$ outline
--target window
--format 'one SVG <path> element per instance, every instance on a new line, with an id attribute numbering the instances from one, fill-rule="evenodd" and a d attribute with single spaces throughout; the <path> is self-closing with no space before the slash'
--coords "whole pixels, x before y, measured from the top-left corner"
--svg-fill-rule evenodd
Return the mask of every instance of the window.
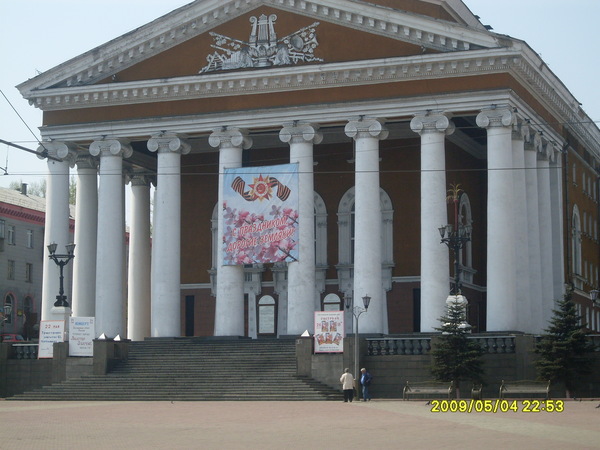
<path id="1" fill-rule="evenodd" d="M 32 281 L 33 273 L 33 264 L 29 263 L 26 263 L 25 266 L 25 281 L 29 283 L 33 282 Z"/>
<path id="2" fill-rule="evenodd" d="M 34 233 L 33 230 L 29 229 L 27 231 L 27 248 L 33 248 L 33 237 Z"/>
<path id="3" fill-rule="evenodd" d="M 4 239 L 5 237 L 5 227 L 6 229 L 5 220 L 0 220 L 0 239 Z"/>
<path id="4" fill-rule="evenodd" d="M 8 260 L 7 269 L 7 279 L 10 280 L 14 280 L 15 274 L 15 261 L 13 260 Z"/>
<path id="5" fill-rule="evenodd" d="M 274 298 L 268 295 L 261 298 L 258 302 L 258 334 L 263 335 L 267 334 L 270 335 L 275 334 L 276 330 L 275 323 L 276 325 L 276 302 Z"/>
<path id="6" fill-rule="evenodd" d="M 15 226 L 9 225 L 7 228 L 7 241 L 9 245 L 15 245 Z"/>
<path id="7" fill-rule="evenodd" d="M 580 275 L 582 271 L 581 268 L 581 229 L 579 211 L 576 204 L 573 209 L 572 222 L 572 230 L 571 243 L 573 260 L 572 263 L 573 264 L 572 269 L 574 274 Z"/>
<path id="8" fill-rule="evenodd" d="M 323 301 L 323 311 L 341 311 L 343 308 L 340 297 L 338 295 L 331 293 L 326 296 Z"/>
<path id="9" fill-rule="evenodd" d="M 14 298 L 12 294 L 8 294 L 5 298 L 4 303 L 4 310 L 3 308 L 5 319 L 5 324 L 11 324 L 12 322 L 12 312 L 14 304 Z"/>
<path id="10" fill-rule="evenodd" d="M 572 169 L 572 179 L 574 184 L 577 185 L 577 175 L 576 164 L 573 164 Z"/>

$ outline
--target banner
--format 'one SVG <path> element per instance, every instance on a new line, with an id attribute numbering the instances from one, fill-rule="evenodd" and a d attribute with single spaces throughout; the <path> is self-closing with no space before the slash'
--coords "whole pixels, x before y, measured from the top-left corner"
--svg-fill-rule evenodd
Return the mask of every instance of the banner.
<path id="1" fill-rule="evenodd" d="M 56 342 L 64 342 L 65 321 L 61 320 L 47 320 L 40 322 L 40 331 L 38 351 L 38 359 L 47 358 L 53 358 L 53 344 Z"/>
<path id="2" fill-rule="evenodd" d="M 69 356 L 76 356 L 93 357 L 93 342 L 95 334 L 95 321 L 94 317 L 70 317 L 69 338 Z"/>
<path id="3" fill-rule="evenodd" d="M 343 339 L 345 335 L 344 328 L 344 311 L 319 311 L 315 313 L 314 331 L 315 330 L 314 338 L 315 340 L 314 353 L 343 353 Z"/>
<path id="4" fill-rule="evenodd" d="M 222 219 L 223 223 L 223 265 L 236 265 L 298 261 L 298 163 L 272 166 L 226 169 L 224 174 Z"/>

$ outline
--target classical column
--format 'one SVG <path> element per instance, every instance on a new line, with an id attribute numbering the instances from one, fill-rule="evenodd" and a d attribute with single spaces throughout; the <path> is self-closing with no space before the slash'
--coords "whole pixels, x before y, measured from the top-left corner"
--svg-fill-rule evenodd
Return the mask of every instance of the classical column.
<path id="1" fill-rule="evenodd" d="M 151 337 L 174 337 L 181 336 L 181 281 L 180 277 L 181 241 L 181 155 L 189 153 L 190 145 L 184 140 L 173 134 L 161 133 L 152 137 L 148 142 L 147 146 L 150 151 L 157 152 L 157 172 L 156 211 L 154 227 L 152 251 L 151 311 Z"/>
<path id="2" fill-rule="evenodd" d="M 123 179 L 122 160 L 132 155 L 133 151 L 127 142 L 115 139 L 108 139 L 93 142 L 90 146 L 90 154 L 100 157 L 98 204 L 98 228 L 96 274 L 96 333 L 99 337 L 102 333 L 108 338 L 113 338 L 119 335 L 124 337 L 124 294 L 123 290 L 124 282 L 124 241 L 125 227 L 123 197 Z"/>
<path id="3" fill-rule="evenodd" d="M 368 310 L 361 318 L 359 331 L 365 333 L 383 333 L 388 327 L 384 322 L 386 302 L 382 280 L 382 261 L 381 234 L 382 224 L 380 196 L 379 169 L 379 141 L 387 138 L 388 132 L 382 120 L 362 116 L 350 119 L 345 128 L 345 134 L 355 140 L 355 205 L 354 266 L 354 285 L 353 294 L 355 306 L 361 306 L 363 297 L 367 295 L 371 297 L 371 302 Z"/>
<path id="4" fill-rule="evenodd" d="M 530 288 L 528 301 L 529 309 L 527 316 L 530 320 L 529 327 L 529 331 L 533 333 L 538 333 L 542 332 L 545 325 L 543 322 L 542 287 L 540 237 L 540 225 L 538 201 L 538 182 L 537 159 L 537 152 L 534 142 L 533 135 L 530 135 L 525 142 L 525 160 L 527 219 L 529 278 L 529 288 Z"/>
<path id="5" fill-rule="evenodd" d="M 80 154 L 77 158 L 77 176 L 75 226 L 75 240 L 77 256 L 73 261 L 73 299 L 72 303 L 73 317 L 95 317 L 96 265 L 97 237 L 98 202 L 98 190 L 97 186 L 98 160 L 90 155 Z"/>
<path id="6" fill-rule="evenodd" d="M 288 309 L 287 334 L 294 335 L 300 335 L 306 330 L 313 332 L 314 324 L 314 308 L 316 293 L 315 251 L 314 206 L 313 145 L 322 142 L 322 134 L 318 132 L 318 126 L 313 124 L 293 122 L 284 124 L 284 128 L 280 132 L 280 139 L 290 145 L 290 163 L 299 163 L 299 260 L 288 264 Z"/>
<path id="7" fill-rule="evenodd" d="M 512 154 L 514 170 L 513 174 L 514 216 L 514 240 L 516 264 L 514 268 L 516 284 L 516 297 L 517 329 L 521 331 L 530 332 L 532 323 L 530 314 L 530 279 L 529 250 L 528 243 L 529 239 L 528 230 L 528 225 L 525 164 L 525 140 L 529 134 L 529 127 L 520 121 L 516 121 L 513 127 L 512 138 Z"/>
<path id="8" fill-rule="evenodd" d="M 563 241 L 564 237 L 563 230 L 563 194 L 562 190 L 563 182 L 562 159 L 559 147 L 553 146 L 549 165 L 550 187 L 550 199 L 551 205 L 552 227 L 553 263 L 553 297 L 552 306 L 554 309 L 554 300 L 562 299 L 564 292 L 564 252 Z"/>
<path id="9" fill-rule="evenodd" d="M 445 158 L 445 136 L 454 133 L 455 126 L 443 112 L 428 112 L 415 115 L 410 124 L 412 130 L 421 136 L 421 226 L 420 230 L 421 238 L 421 332 L 430 332 L 440 325 L 439 320 L 446 312 L 446 302 L 449 292 L 449 262 L 448 247 L 440 242 L 439 227 L 448 224 L 446 197 L 447 193 Z"/>
<path id="10" fill-rule="evenodd" d="M 43 270 L 41 316 L 41 320 L 65 320 L 65 311 L 57 311 L 54 304 L 59 293 L 59 268 L 49 257 L 47 246 L 51 243 L 57 243 L 57 253 L 66 253 L 65 246 L 71 242 L 69 231 L 69 168 L 74 161 L 75 149 L 67 144 L 59 142 L 45 142 L 38 149 L 38 157 L 44 159 L 47 155 L 48 174 L 46 181 L 46 204 L 43 259 Z M 75 250 L 79 255 L 79 249 Z M 68 292 L 68 286 L 64 286 Z"/>
<path id="11" fill-rule="evenodd" d="M 223 265 L 223 251 L 219 245 L 217 264 L 217 287 L 214 336 L 244 336 L 244 275 L 243 266 Z M 222 127 L 213 131 L 209 138 L 209 145 L 219 149 L 219 170 L 218 203 L 219 207 L 218 230 L 218 238 L 221 239 L 224 233 L 224 227 L 221 208 L 223 204 L 223 181 L 225 169 L 242 167 L 242 150 L 250 148 L 252 141 L 246 131 L 235 128 Z"/>
<path id="12" fill-rule="evenodd" d="M 553 260 L 554 256 L 553 252 L 552 231 L 551 194 L 550 183 L 550 166 L 549 161 L 552 152 L 552 148 L 551 144 L 545 141 L 540 135 L 536 135 L 537 160 L 538 176 L 538 195 L 541 263 L 542 285 L 543 323 L 546 328 L 552 315 L 552 311 L 554 304 Z"/>
<path id="13" fill-rule="evenodd" d="M 127 338 L 138 342 L 151 335 L 151 245 L 150 222 L 150 178 L 144 173 L 134 173 L 131 178 L 129 252 L 128 289 L 128 317 Z"/>
<path id="14" fill-rule="evenodd" d="M 506 331 L 516 329 L 516 296 L 514 230 L 514 217 L 513 170 L 511 133 L 515 117 L 511 107 L 499 106 L 483 110 L 476 118 L 477 125 L 487 129 L 488 176 L 487 223 L 488 228 L 487 237 L 487 331 Z"/>

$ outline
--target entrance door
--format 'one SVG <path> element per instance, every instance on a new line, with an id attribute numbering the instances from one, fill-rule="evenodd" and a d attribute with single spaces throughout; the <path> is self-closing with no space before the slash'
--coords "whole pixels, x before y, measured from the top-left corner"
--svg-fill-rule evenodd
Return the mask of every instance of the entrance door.
<path id="1" fill-rule="evenodd" d="M 195 307 L 195 296 L 191 295 L 185 295 L 185 336 L 194 336 L 194 325 L 195 313 L 194 315 L 195 310 L 194 305 Z"/>
<path id="2" fill-rule="evenodd" d="M 260 298 L 257 305 L 258 336 L 276 336 L 276 302 L 274 298 L 268 295 Z"/>

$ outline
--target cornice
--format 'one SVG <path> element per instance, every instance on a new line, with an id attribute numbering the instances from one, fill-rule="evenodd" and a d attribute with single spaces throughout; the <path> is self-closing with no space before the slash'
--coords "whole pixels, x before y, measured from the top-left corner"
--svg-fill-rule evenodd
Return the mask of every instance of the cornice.
<path id="1" fill-rule="evenodd" d="M 176 10 L 150 23 L 83 54 L 19 85 L 18 88 L 25 98 L 30 98 L 34 91 L 44 90 L 53 87 L 65 87 L 90 85 L 212 29 L 259 6 L 264 5 L 371 33 L 377 34 L 445 52 L 460 51 L 484 47 L 495 47 L 499 45 L 494 33 L 484 32 L 460 25 L 395 10 L 341 0 L 321 0 L 317 1 L 297 0 L 206 0 L 192 3 Z"/>
<path id="2" fill-rule="evenodd" d="M 520 57 L 518 53 L 505 49 L 487 49 L 474 51 L 423 55 L 294 67 L 274 68 L 267 71 L 253 70 L 163 79 L 50 89 L 34 92 L 29 99 L 32 104 L 45 111 L 69 110 L 77 108 L 98 107 L 208 98 L 241 95 L 270 93 L 345 86 L 356 86 L 431 78 L 453 77 L 486 73 L 505 72 Z"/>

